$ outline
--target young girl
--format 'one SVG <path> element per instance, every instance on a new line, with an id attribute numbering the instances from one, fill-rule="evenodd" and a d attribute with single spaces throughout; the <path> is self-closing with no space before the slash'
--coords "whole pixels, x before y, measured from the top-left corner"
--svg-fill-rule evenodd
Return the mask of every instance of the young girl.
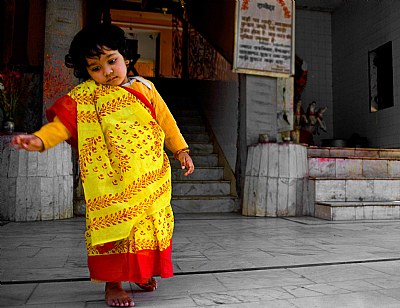
<path id="1" fill-rule="evenodd" d="M 76 146 L 79 151 L 80 172 L 86 200 L 86 242 L 91 280 L 105 282 L 105 302 L 111 306 L 134 306 L 134 302 L 121 286 L 122 281 L 134 282 L 146 291 L 153 291 L 156 287 L 154 276 L 170 277 L 174 274 L 171 256 L 174 221 L 171 205 L 171 175 L 169 159 L 163 149 L 165 145 L 181 163 L 182 169 L 186 169 L 185 176 L 193 173 L 194 167 L 187 145 L 165 103 L 150 81 L 138 77 L 128 78 L 125 39 L 123 30 L 115 26 L 101 25 L 81 30 L 73 39 L 66 60 L 66 65 L 73 68 L 75 76 L 86 80 L 56 102 L 47 112 L 49 123 L 33 134 L 15 136 L 11 142 L 16 148 L 31 151 L 43 151 L 65 140 Z"/>

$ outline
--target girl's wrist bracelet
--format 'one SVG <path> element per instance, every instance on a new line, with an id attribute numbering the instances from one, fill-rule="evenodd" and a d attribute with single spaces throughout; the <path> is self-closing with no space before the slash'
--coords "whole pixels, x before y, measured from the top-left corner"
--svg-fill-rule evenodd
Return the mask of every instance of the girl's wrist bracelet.
<path id="1" fill-rule="evenodd" d="M 188 153 L 189 155 L 190 151 L 189 148 L 183 148 L 185 149 L 181 149 L 175 152 L 173 156 L 174 158 L 174 159 L 178 160 L 178 158 L 179 154 L 184 153 Z"/>

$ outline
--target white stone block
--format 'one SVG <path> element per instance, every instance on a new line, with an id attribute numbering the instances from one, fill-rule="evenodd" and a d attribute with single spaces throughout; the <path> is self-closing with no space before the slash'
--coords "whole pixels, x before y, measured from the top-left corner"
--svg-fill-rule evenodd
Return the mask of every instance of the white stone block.
<path id="1" fill-rule="evenodd" d="M 348 179 L 350 180 L 346 180 L 346 201 L 375 201 L 374 182 L 373 180 L 352 180 Z"/>
<path id="2" fill-rule="evenodd" d="M 248 149 L 246 165 L 245 176 L 251 176 L 251 172 L 252 168 L 254 154 L 255 148 L 255 146 L 249 146 Z"/>
<path id="3" fill-rule="evenodd" d="M 253 185 L 254 183 L 254 177 L 249 176 L 245 176 L 245 180 L 243 192 L 242 210 L 242 214 L 246 216 L 254 216 L 256 212 L 255 209 L 255 194 Z"/>
<path id="4" fill-rule="evenodd" d="M 55 154 L 55 163 L 56 175 L 58 176 L 62 175 L 63 171 L 62 170 L 63 163 L 62 165 L 62 146 L 58 145 L 54 147 Z"/>
<path id="5" fill-rule="evenodd" d="M 309 173 L 311 177 L 316 177 L 335 178 L 336 176 L 336 160 L 332 158 L 317 157 L 317 158 L 314 157 L 309 159 Z"/>
<path id="6" fill-rule="evenodd" d="M 40 185 L 41 179 L 38 177 L 28 177 L 27 180 L 27 192 L 28 190 L 30 197 L 29 195 L 28 201 L 25 205 L 26 209 L 26 214 L 25 221 L 36 221 L 41 220 L 41 193 L 40 195 L 41 189 Z M 22 205 L 21 210 L 23 210 L 23 206 Z"/>
<path id="7" fill-rule="evenodd" d="M 63 181 L 65 185 L 64 184 L 66 199 L 65 197 L 66 202 L 64 206 L 65 208 L 66 217 L 64 218 L 70 218 L 74 216 L 74 209 L 73 205 L 74 201 L 73 198 L 74 194 L 73 179 L 72 175 L 68 175 L 70 176 L 66 176 L 64 181 Z"/>
<path id="8" fill-rule="evenodd" d="M 55 164 L 56 158 L 54 148 L 52 148 L 47 151 L 47 175 L 48 177 L 52 177 L 56 176 L 56 169 Z"/>
<path id="9" fill-rule="evenodd" d="M 372 220 L 373 218 L 374 207 L 373 206 L 363 205 L 365 206 L 356 207 L 355 211 L 356 213 L 356 220 Z"/>
<path id="10" fill-rule="evenodd" d="M 0 220 L 7 220 L 8 218 L 11 214 L 10 213 L 12 210 L 9 198 L 9 187 L 8 178 L 4 177 L 5 176 L 0 176 Z M 15 207 L 14 210 L 15 212 Z"/>
<path id="11" fill-rule="evenodd" d="M 69 168 L 71 159 L 70 152 L 71 151 L 67 143 L 63 142 L 61 152 L 62 150 L 62 175 L 69 175 L 70 172 L 68 168 Z"/>
<path id="12" fill-rule="evenodd" d="M 296 169 L 295 160 L 291 161 L 289 161 L 289 148 L 288 144 L 279 144 L 278 149 L 278 177 L 285 178 L 289 178 L 290 167 L 293 171 L 293 168 Z"/>
<path id="13" fill-rule="evenodd" d="M 37 176 L 42 177 L 46 177 L 48 172 L 47 167 L 48 169 L 47 163 L 48 165 L 48 152 L 46 151 L 43 152 L 38 154 L 38 165 Z"/>
<path id="14" fill-rule="evenodd" d="M 400 161 L 398 160 L 390 160 L 392 161 L 388 161 L 388 176 L 390 177 L 394 177 L 399 178 L 400 176 Z"/>
<path id="15" fill-rule="evenodd" d="M 308 156 L 307 151 L 307 147 L 303 146 L 301 146 L 301 154 L 302 152 L 301 160 L 304 164 L 303 166 L 303 170 L 301 176 L 307 176 L 308 178 L 309 173 Z"/>
<path id="16" fill-rule="evenodd" d="M 62 200 L 60 198 L 60 193 L 59 176 L 55 176 L 52 180 L 53 182 L 53 186 L 55 189 L 53 196 L 53 200 L 54 204 L 53 205 L 55 214 L 54 212 L 54 215 L 55 219 L 59 219 L 60 217 L 60 202 L 62 202 Z"/>
<path id="17" fill-rule="evenodd" d="M 38 152 L 30 152 L 28 155 L 28 168 L 27 173 L 28 177 L 34 177 L 38 175 Z"/>
<path id="18" fill-rule="evenodd" d="M 30 152 L 24 151 L 25 150 L 20 150 L 18 153 L 19 157 L 18 158 L 18 176 L 27 176 L 28 174 L 28 159 Z"/>
<path id="19" fill-rule="evenodd" d="M 54 187 L 54 182 L 52 178 L 41 178 L 41 220 L 51 220 L 56 219 L 55 215 L 58 211 L 58 210 L 54 208 L 54 202 L 55 192 L 57 191 L 57 187 Z"/>
<path id="20" fill-rule="evenodd" d="M 7 177 L 8 175 L 9 164 L 9 160 L 11 149 L 9 148 L 4 148 L 3 150 L 2 148 L 1 154 L 2 160 L 1 158 L 0 173 L 1 171 L 0 176 Z"/>
<path id="21" fill-rule="evenodd" d="M 258 216 L 266 216 L 267 200 L 267 193 L 268 189 L 267 188 L 267 184 L 268 178 L 266 177 L 257 177 L 255 178 L 256 184 L 256 188 L 255 209 L 255 215 Z"/>
<path id="22" fill-rule="evenodd" d="M 12 219 L 10 216 L 10 220 L 15 221 L 26 221 L 27 215 L 27 207 L 28 205 L 31 201 L 31 191 L 29 191 L 28 182 L 28 177 L 18 177 L 16 180 L 16 188 L 14 204 L 15 210 L 15 215 Z"/>
<path id="23" fill-rule="evenodd" d="M 7 173 L 9 178 L 16 178 L 18 175 L 18 165 L 19 167 L 18 157 L 19 153 L 15 150 L 11 150 L 9 155 L 8 168 L 8 173 Z"/>
<path id="24" fill-rule="evenodd" d="M 288 188 L 287 207 L 287 216 L 295 216 L 296 214 L 297 200 L 297 190 L 299 186 L 297 185 L 298 181 L 298 179 L 295 179 L 291 178 L 293 179 L 288 179 Z"/>
<path id="25" fill-rule="evenodd" d="M 328 206 L 322 205 L 317 203 L 316 205 L 315 203 L 315 217 L 322 219 L 329 220 L 331 221 L 332 219 L 332 212 L 330 207 Z"/>
<path id="26" fill-rule="evenodd" d="M 334 221 L 338 221 L 347 220 L 352 221 L 356 220 L 356 213 L 354 207 L 333 207 L 332 210 L 332 220 Z"/>
<path id="27" fill-rule="evenodd" d="M 59 178 L 60 188 L 60 198 L 62 198 L 60 201 L 60 208 L 59 212 L 60 214 L 60 218 L 58 219 L 64 219 L 68 217 L 68 207 L 67 200 L 68 198 L 66 188 L 67 181 L 66 180 L 66 175 L 63 176 Z M 71 204 L 72 206 L 73 208 L 73 204 Z"/>
<path id="28" fill-rule="evenodd" d="M 277 206 L 277 211 L 276 215 L 279 216 L 287 216 L 288 214 L 288 204 L 289 184 L 289 179 L 280 177 L 279 179 L 278 177 L 278 185 Z"/>
<path id="29" fill-rule="evenodd" d="M 315 180 L 315 201 L 345 201 L 346 195 L 346 184 L 345 180 Z"/>
<path id="30" fill-rule="evenodd" d="M 377 205 L 378 206 L 373 206 L 373 219 L 377 220 L 382 219 L 395 219 L 394 207 L 393 206 Z"/>
<path id="31" fill-rule="evenodd" d="M 305 187 L 304 183 L 306 179 L 302 178 L 300 179 L 296 179 L 296 196 L 295 215 L 297 216 L 301 216 L 303 215 L 304 207 L 306 207 L 306 205 L 304 201 L 305 200 L 304 195 L 307 194 L 307 190 Z"/>
<path id="32" fill-rule="evenodd" d="M 280 177 L 279 176 L 279 156 L 278 147 L 279 145 L 275 143 L 270 143 L 272 144 L 268 144 L 269 148 L 269 153 L 268 168 L 269 172 L 268 176 L 274 178 Z"/>
<path id="33" fill-rule="evenodd" d="M 253 156 L 250 170 L 250 175 L 253 176 L 258 176 L 259 174 L 260 168 L 261 152 L 262 146 L 260 145 L 254 146 L 252 155 Z"/>
<path id="34" fill-rule="evenodd" d="M 400 182 L 399 180 L 383 179 L 379 180 L 377 179 L 373 181 L 374 185 L 374 201 L 389 201 L 400 200 Z"/>
<path id="35" fill-rule="evenodd" d="M 268 170 L 269 164 L 269 147 L 267 144 L 263 144 L 262 147 L 260 161 L 260 168 L 259 175 L 265 177 L 269 175 L 269 168 Z"/>
<path id="36" fill-rule="evenodd" d="M 360 159 L 336 159 L 336 177 L 341 178 L 361 178 L 363 177 L 362 170 L 362 160 Z"/>
<path id="37" fill-rule="evenodd" d="M 388 161 L 386 160 L 372 160 L 365 159 L 367 160 L 363 160 L 362 166 L 363 170 L 363 172 L 362 170 L 364 176 L 370 178 L 387 178 L 388 176 Z"/>
<path id="38" fill-rule="evenodd" d="M 302 214 L 306 216 L 314 216 L 315 214 L 315 180 L 305 178 L 303 182 L 303 210 Z"/>
<path id="39" fill-rule="evenodd" d="M 276 217 L 277 216 L 277 212 L 278 192 L 278 178 L 270 177 L 268 177 L 267 188 L 268 186 L 267 195 L 267 201 L 266 216 L 272 217 Z"/>
<path id="40" fill-rule="evenodd" d="M 299 152 L 300 148 L 293 144 L 289 144 L 288 147 L 288 172 L 287 176 L 290 178 L 298 178 L 300 173 L 301 173 L 302 165 L 300 158 L 301 158 L 300 151 Z M 285 176 L 283 175 L 279 175 L 283 177 Z"/>

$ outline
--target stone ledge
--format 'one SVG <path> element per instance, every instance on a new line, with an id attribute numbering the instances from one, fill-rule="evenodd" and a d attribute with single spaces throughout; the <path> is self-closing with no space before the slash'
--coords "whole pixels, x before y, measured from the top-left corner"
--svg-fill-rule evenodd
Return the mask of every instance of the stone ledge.
<path id="1" fill-rule="evenodd" d="M 400 149 L 391 149 L 369 148 L 348 148 L 326 147 L 308 147 L 307 153 L 308 157 L 341 158 L 352 158 L 375 159 L 396 159 L 400 160 Z"/>
<path id="2" fill-rule="evenodd" d="M 367 220 L 395 220 L 400 219 L 400 201 L 370 201 L 366 202 L 315 202 L 315 217 L 332 221 L 344 221 Z"/>

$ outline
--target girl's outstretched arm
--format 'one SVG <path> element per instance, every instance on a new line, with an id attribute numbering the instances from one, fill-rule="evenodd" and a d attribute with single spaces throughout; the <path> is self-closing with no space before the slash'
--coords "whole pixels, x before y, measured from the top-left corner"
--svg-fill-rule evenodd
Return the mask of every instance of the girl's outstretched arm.
<path id="1" fill-rule="evenodd" d="M 30 135 L 22 134 L 21 135 L 17 135 L 12 138 L 11 143 L 14 147 L 14 148 L 18 150 L 20 149 L 24 149 L 28 151 L 40 151 L 44 150 L 44 145 L 42 140 L 38 137 L 34 135 Z"/>

